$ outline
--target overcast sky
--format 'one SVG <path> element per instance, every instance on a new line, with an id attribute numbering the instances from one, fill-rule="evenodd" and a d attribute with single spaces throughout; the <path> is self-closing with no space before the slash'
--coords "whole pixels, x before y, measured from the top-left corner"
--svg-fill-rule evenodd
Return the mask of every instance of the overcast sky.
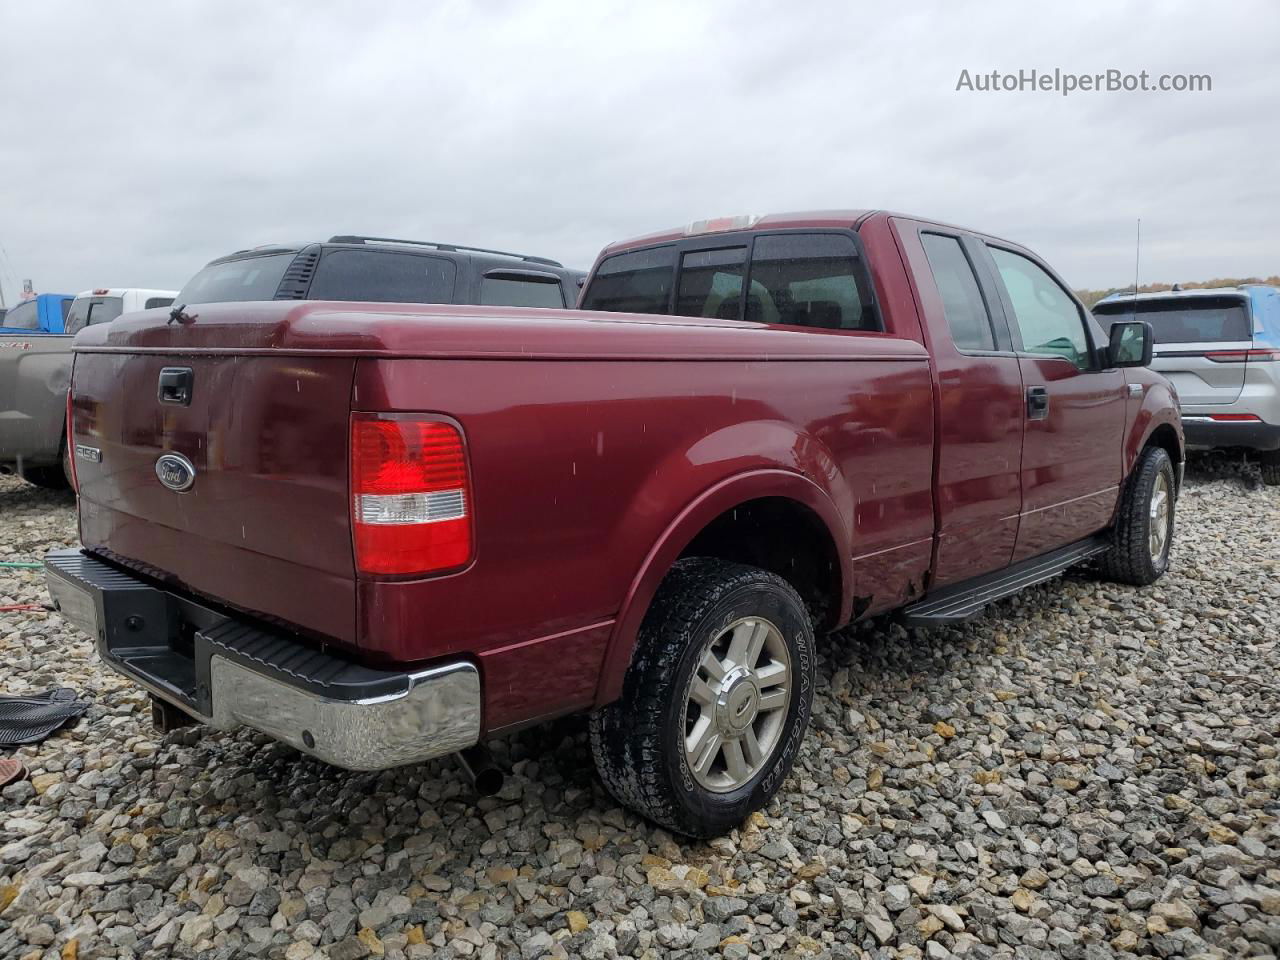
<path id="1" fill-rule="evenodd" d="M 1118 286 L 1133 279 L 1135 220 L 1141 216 L 1143 281 L 1280 273 L 1280 3 L 834 3 L 320 3 L 107 3 L 6 0 L 0 8 L 0 282 L 10 305 L 28 276 L 39 290 L 73 292 L 98 285 L 178 287 L 208 259 L 248 246 L 354 232 L 466 243 L 548 255 L 585 268 L 606 242 L 711 216 L 835 207 L 889 208 L 956 222 L 1025 243 L 1045 256 L 1076 287 Z M 960 73 L 1056 68 L 1076 72 L 1210 73 L 1211 93 L 957 93 Z"/>

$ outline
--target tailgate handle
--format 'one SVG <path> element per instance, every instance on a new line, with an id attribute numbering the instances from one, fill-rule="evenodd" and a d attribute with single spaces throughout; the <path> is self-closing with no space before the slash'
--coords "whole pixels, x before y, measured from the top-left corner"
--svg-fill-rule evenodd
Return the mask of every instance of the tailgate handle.
<path id="1" fill-rule="evenodd" d="M 161 403 L 189 406 L 191 401 L 193 381 L 193 373 L 190 367 L 166 367 L 160 371 L 158 383 L 158 398 Z"/>

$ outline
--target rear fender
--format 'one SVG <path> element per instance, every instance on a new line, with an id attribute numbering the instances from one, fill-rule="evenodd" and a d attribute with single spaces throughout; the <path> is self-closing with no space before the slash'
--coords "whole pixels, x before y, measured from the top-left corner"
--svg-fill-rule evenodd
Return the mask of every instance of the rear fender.
<path id="1" fill-rule="evenodd" d="M 596 696 L 596 705 L 601 706 L 621 696 L 624 676 L 631 660 L 639 627 L 661 581 L 694 537 L 725 512 L 752 500 L 769 497 L 790 499 L 808 508 L 819 518 L 832 538 L 840 563 L 841 585 L 837 623 L 846 623 L 851 613 L 852 555 L 848 522 L 842 515 L 831 495 L 807 476 L 784 469 L 759 469 L 727 477 L 703 492 L 685 507 L 663 532 L 646 555 L 627 592 L 608 644 Z"/>

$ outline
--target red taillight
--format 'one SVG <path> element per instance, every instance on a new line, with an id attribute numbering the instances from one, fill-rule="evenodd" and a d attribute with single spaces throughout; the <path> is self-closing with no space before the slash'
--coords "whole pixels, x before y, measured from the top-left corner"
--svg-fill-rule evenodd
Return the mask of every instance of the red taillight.
<path id="1" fill-rule="evenodd" d="M 1205 353 L 1206 358 L 1216 362 L 1224 363 L 1253 361 L 1257 362 L 1280 361 L 1280 350 L 1274 349 L 1242 349 L 1238 350 L 1210 351 Z"/>
<path id="2" fill-rule="evenodd" d="M 453 424 L 415 415 L 354 413 L 351 419 L 351 469 L 352 527 L 357 569 L 363 573 L 400 575 L 438 573 L 464 566 L 471 558 L 473 546 L 473 522 L 470 484 L 462 435 Z"/>
<path id="3" fill-rule="evenodd" d="M 1220 422 L 1257 422 L 1261 420 L 1259 416 L 1251 414 L 1231 414 L 1219 413 L 1217 414 L 1209 414 L 1209 419 Z"/>
<path id="4" fill-rule="evenodd" d="M 78 482 L 75 451 L 73 416 L 73 402 L 71 390 L 68 389 L 66 401 L 65 426 L 66 430 L 66 453 L 70 467 L 68 478 L 74 492 L 78 495 Z"/>

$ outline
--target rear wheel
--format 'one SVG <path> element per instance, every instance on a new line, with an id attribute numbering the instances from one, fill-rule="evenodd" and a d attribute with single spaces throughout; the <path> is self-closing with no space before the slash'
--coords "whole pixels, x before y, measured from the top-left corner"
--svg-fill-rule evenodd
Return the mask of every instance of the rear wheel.
<path id="1" fill-rule="evenodd" d="M 641 627 L 621 699 L 597 712 L 591 719 L 591 746 L 602 781 L 617 800 L 659 824 L 692 837 L 711 837 L 728 831 L 775 795 L 791 767 L 807 726 L 812 702 L 814 669 L 813 634 L 806 608 L 794 589 L 779 577 L 757 568 L 710 559 L 689 559 L 678 562 L 659 589 Z"/>
<path id="2" fill-rule="evenodd" d="M 1167 570 L 1173 538 L 1176 497 L 1176 484 L 1173 466 L 1167 452 L 1162 448 L 1148 447 L 1142 453 L 1124 488 L 1109 550 L 1099 559 L 1100 572 L 1108 579 L 1139 586 L 1150 585 Z"/>

